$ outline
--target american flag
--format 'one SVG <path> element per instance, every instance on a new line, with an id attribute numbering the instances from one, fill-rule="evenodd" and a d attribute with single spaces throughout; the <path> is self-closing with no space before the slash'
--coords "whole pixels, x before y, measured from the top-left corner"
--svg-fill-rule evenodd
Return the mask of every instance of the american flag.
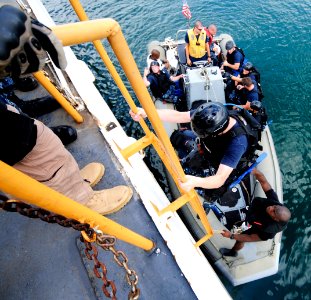
<path id="1" fill-rule="evenodd" d="M 188 19 L 190 19 L 192 17 L 190 9 L 188 3 L 187 5 L 187 1 L 183 1 L 182 12 L 183 15 Z"/>

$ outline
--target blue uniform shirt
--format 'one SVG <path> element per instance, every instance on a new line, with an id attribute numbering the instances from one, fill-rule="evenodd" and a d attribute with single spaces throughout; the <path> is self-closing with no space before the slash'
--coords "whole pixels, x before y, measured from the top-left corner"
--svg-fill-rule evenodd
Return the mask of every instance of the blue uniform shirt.
<path id="1" fill-rule="evenodd" d="M 248 143 L 246 135 L 238 135 L 240 136 L 233 137 L 227 148 L 224 152 L 224 155 L 220 163 L 221 164 L 228 166 L 234 169 L 236 168 L 243 155 L 246 151 L 248 146 Z M 240 126 L 237 124 L 235 124 L 233 128 Z"/>

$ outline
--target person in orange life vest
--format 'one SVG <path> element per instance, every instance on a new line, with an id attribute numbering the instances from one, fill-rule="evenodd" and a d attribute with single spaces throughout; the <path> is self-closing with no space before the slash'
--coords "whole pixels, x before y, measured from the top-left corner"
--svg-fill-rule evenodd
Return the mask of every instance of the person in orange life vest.
<path id="1" fill-rule="evenodd" d="M 213 41 L 214 36 L 216 36 L 217 32 L 217 28 L 215 24 L 210 24 L 207 28 L 205 27 L 204 29 L 206 32 L 208 38 L 208 42 L 210 49 L 211 58 L 213 62 L 213 65 L 216 66 L 218 65 L 218 56 L 220 53 L 220 47 L 216 44 Z"/>
<path id="2" fill-rule="evenodd" d="M 186 53 L 187 63 L 190 67 L 191 66 L 193 62 L 199 61 L 206 60 L 211 63 L 211 56 L 210 51 L 209 40 L 202 24 L 201 21 L 196 21 L 195 24 L 194 28 L 188 30 L 185 36 L 186 48 L 185 47 Z"/>

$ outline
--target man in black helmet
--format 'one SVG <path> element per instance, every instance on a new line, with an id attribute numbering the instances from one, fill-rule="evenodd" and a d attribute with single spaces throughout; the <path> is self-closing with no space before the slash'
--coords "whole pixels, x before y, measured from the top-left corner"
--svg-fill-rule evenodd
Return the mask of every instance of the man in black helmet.
<path id="1" fill-rule="evenodd" d="M 239 120 L 229 115 L 228 111 L 221 103 L 215 102 L 208 102 L 191 111 L 183 112 L 172 110 L 157 110 L 161 120 L 167 122 L 184 123 L 191 122 L 192 129 L 200 139 L 200 143 L 209 155 L 210 162 L 217 169 L 216 174 L 208 177 L 201 177 L 186 175 L 187 182 L 180 183 L 183 190 L 188 191 L 194 188 L 213 189 L 221 188 L 232 172 L 237 166 L 241 159 L 248 149 L 248 139 L 246 134 L 243 130 Z M 136 121 L 139 121 L 140 117 L 146 118 L 146 112 L 140 107 L 136 115 L 130 110 L 131 117 Z"/>
<path id="2" fill-rule="evenodd" d="M 249 77 L 250 77 L 252 81 L 257 82 L 258 80 L 254 71 L 254 68 L 252 63 L 251 62 L 247 62 L 244 66 L 243 64 L 243 69 L 241 74 L 237 76 L 230 75 L 230 78 L 234 81 L 238 83 L 240 83 L 242 82 L 242 78 Z"/>
<path id="3" fill-rule="evenodd" d="M 247 62 L 243 67 L 242 74 L 235 76 L 229 75 L 228 79 L 231 78 L 227 82 L 226 91 L 225 89 L 227 103 L 228 102 L 239 104 L 246 104 L 253 101 L 260 100 L 263 98 L 263 95 L 260 82 L 260 75 L 256 68 L 255 68 L 251 62 Z M 249 109 L 249 105 L 243 108 Z M 246 78 L 248 78 L 252 81 L 247 80 L 245 81 Z M 249 92 L 253 95 L 248 96 Z"/>

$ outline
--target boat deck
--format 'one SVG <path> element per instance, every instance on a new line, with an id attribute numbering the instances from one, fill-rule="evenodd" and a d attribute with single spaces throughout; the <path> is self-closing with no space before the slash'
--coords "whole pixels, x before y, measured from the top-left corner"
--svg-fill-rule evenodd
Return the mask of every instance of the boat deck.
<path id="1" fill-rule="evenodd" d="M 82 245 L 78 240 L 79 233 L 71 228 L 64 228 L 58 225 L 45 223 L 39 219 L 31 219 L 15 213 L 0 211 L 0 220 L 2 229 L 0 235 L 0 241 L 2 248 L 0 259 L 0 293 L 1 299 L 54 299 L 106 299 L 101 290 L 102 282 L 95 278 L 92 270 L 88 276 L 87 268 L 93 269 L 93 263 L 83 264 L 84 251 L 78 248 Z M 139 277 L 138 287 L 142 290 L 140 299 L 165 299 L 169 294 L 171 299 L 196 299 L 196 297 L 176 263 L 174 258 L 163 240 L 145 209 L 138 195 L 136 193 L 128 205 L 118 212 L 109 216 L 113 220 L 149 238 L 155 240 L 160 252 L 150 254 L 141 249 L 117 240 L 115 249 L 125 251 L 129 260 L 128 264 L 130 268 L 135 270 Z M 96 185 L 95 190 L 112 187 L 118 184 L 129 184 L 129 180 L 121 172 L 117 161 L 104 140 L 90 114 L 86 111 L 82 113 L 86 121 L 81 124 L 75 124 L 62 108 L 40 118 L 46 125 L 51 126 L 65 124 L 74 126 L 78 132 L 78 139 L 67 147 L 81 167 L 93 161 L 101 162 L 106 166 L 105 177 Z M 125 272 L 116 263 L 112 263 L 113 258 L 111 253 L 99 249 L 99 260 L 106 264 L 108 269 L 107 278 L 115 281 L 118 299 L 127 299 L 129 290 L 125 277 Z M 17 93 L 23 99 L 31 97 L 29 94 Z"/>

